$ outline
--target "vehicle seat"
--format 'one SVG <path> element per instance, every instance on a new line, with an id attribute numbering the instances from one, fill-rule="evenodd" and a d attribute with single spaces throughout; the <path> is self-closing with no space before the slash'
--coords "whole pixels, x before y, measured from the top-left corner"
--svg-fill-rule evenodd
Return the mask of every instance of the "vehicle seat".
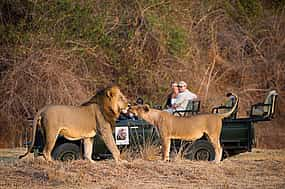
<path id="1" fill-rule="evenodd" d="M 173 115 L 184 116 L 184 117 L 187 116 L 193 115 L 198 113 L 200 110 L 200 101 L 198 100 L 189 100 L 188 102 L 185 110 L 177 110 L 173 112 Z"/>
<path id="2" fill-rule="evenodd" d="M 266 120 L 267 119 L 271 120 L 269 119 L 273 118 L 273 116 L 275 112 L 275 107 L 276 101 L 278 94 L 275 90 L 273 90 L 269 92 L 264 102 L 265 103 L 258 103 L 251 106 L 250 118 L 251 117 L 259 117 Z"/>
<path id="3" fill-rule="evenodd" d="M 217 114 L 225 113 L 230 111 L 233 107 L 235 105 L 236 101 L 237 100 L 235 96 L 231 96 L 224 104 L 225 105 L 222 105 L 215 107 L 212 109 L 212 113 Z M 238 104 L 237 106 L 233 113 L 227 118 L 236 119 L 238 110 Z"/>

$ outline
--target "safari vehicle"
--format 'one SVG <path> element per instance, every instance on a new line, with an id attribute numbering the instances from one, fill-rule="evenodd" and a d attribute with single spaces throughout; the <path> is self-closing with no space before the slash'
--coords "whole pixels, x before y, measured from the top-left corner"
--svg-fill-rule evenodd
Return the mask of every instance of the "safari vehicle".
<path id="1" fill-rule="evenodd" d="M 266 98 L 264 102 L 252 105 L 249 116 L 245 118 L 237 118 L 235 111 L 235 116 L 231 116 L 223 120 L 223 125 L 221 135 L 221 142 L 224 152 L 224 157 L 242 152 L 251 151 L 253 146 L 255 145 L 254 134 L 254 123 L 261 121 L 270 121 L 274 115 L 276 104 L 277 95 L 276 91 L 271 91 Z M 139 149 L 149 142 L 156 145 L 159 145 L 159 136 L 156 128 L 145 121 L 140 119 L 128 118 L 123 119 L 118 119 L 116 125 L 114 133 L 114 138 L 120 150 L 127 148 Z M 208 141 L 206 136 L 203 136 L 202 138 L 193 142 L 177 140 L 172 140 L 171 151 L 173 152 L 177 152 L 181 150 L 183 156 L 188 159 L 195 160 L 214 160 L 215 156 L 215 152 L 212 144 Z M 81 140 L 73 141 L 68 140 L 61 136 L 59 136 L 52 153 L 52 157 L 57 160 L 62 160 L 62 161 L 82 158 L 83 150 L 83 145 Z M 100 137 L 97 134 L 94 138 L 93 153 L 92 158 L 96 160 L 111 157 L 111 154 Z M 183 116 L 189 116 L 186 114 L 198 114 L 200 107 L 200 102 L 189 102 L 189 107 L 192 109 L 188 109 L 182 112 L 177 112 L 178 115 Z M 44 145 L 43 138 L 38 131 L 36 139 L 33 149 L 33 151 L 36 156 L 41 154 Z M 213 109 L 214 113 L 219 113 L 221 111 L 225 111 L 228 107 L 221 106 Z"/>

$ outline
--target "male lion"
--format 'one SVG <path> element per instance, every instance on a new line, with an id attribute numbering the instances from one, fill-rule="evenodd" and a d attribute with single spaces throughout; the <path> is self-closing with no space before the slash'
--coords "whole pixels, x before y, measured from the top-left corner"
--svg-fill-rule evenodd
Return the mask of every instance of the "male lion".
<path id="1" fill-rule="evenodd" d="M 92 162 L 93 138 L 98 130 L 102 137 L 106 145 L 111 152 L 116 162 L 120 161 L 120 153 L 114 141 L 112 133 L 112 128 L 121 111 L 127 109 L 128 105 L 127 99 L 125 97 L 117 86 L 113 86 L 104 89 L 99 92 L 87 102 L 83 103 L 81 106 L 51 105 L 46 106 L 39 111 L 34 118 L 33 125 L 33 136 L 32 143 L 27 152 L 18 158 L 26 156 L 31 150 L 34 144 L 35 140 L 37 127 L 41 128 L 45 137 L 45 145 L 43 151 L 44 158 L 49 161 L 52 161 L 51 154 L 58 135 L 62 135 L 69 140 L 76 140 L 83 139 L 84 145 L 85 157 Z"/>
<path id="2" fill-rule="evenodd" d="M 200 138 L 205 134 L 206 134 L 213 146 L 215 150 L 215 162 L 219 162 L 222 157 L 222 148 L 220 144 L 220 137 L 222 126 L 222 119 L 229 116 L 233 113 L 237 106 L 238 102 L 238 99 L 236 95 L 237 100 L 233 108 L 229 112 L 222 114 L 205 114 L 197 115 L 189 117 L 181 117 L 175 116 L 165 111 L 162 111 L 150 108 L 148 105 L 139 105 L 130 107 L 128 111 L 154 125 L 157 127 L 161 137 L 162 142 L 163 158 L 165 161 L 169 160 L 169 156 L 171 139 L 180 139 L 192 141 L 196 140 Z"/>

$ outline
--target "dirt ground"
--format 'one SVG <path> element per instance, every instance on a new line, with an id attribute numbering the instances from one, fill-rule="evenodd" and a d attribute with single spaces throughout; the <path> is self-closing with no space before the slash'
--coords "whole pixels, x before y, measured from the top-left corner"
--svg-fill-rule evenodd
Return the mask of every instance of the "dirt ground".
<path id="1" fill-rule="evenodd" d="M 87 161 L 83 160 L 68 162 L 47 162 L 40 158 L 33 158 L 32 154 L 22 160 L 18 160 L 17 156 L 23 153 L 25 149 L 0 149 L 0 188 L 27 188 L 31 189 L 38 188 L 84 188 L 127 189 L 136 188 L 141 189 L 178 188 L 247 188 L 285 188 L 285 150 L 268 150 L 254 149 L 253 152 L 249 152 L 228 158 L 220 163 L 191 161 L 187 160 L 178 160 L 169 162 L 165 162 L 158 160 L 150 161 L 139 159 L 135 159 L 126 163 L 117 164 L 112 160 L 97 161 L 96 163 L 92 164 Z"/>

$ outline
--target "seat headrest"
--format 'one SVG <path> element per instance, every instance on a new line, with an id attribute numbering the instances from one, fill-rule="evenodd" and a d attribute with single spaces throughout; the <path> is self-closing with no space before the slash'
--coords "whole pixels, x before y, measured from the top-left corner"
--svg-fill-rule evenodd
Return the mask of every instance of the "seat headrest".
<path id="1" fill-rule="evenodd" d="M 275 91 L 277 90 L 271 90 L 268 95 L 277 95 L 279 94 Z"/>
<path id="2" fill-rule="evenodd" d="M 277 90 L 271 90 L 268 94 L 264 102 L 267 104 L 268 103 L 272 103 L 273 97 L 274 96 L 278 95 L 279 94 L 275 91 Z"/>

